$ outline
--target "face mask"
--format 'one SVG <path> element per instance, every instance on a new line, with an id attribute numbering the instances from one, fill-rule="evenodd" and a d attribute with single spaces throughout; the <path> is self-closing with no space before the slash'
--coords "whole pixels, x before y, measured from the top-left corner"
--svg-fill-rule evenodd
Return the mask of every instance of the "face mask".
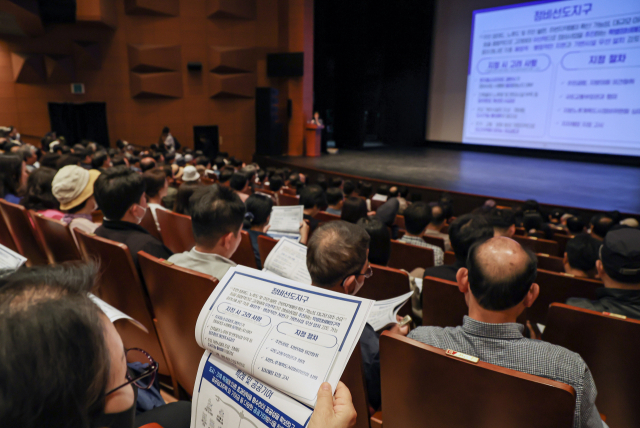
<path id="1" fill-rule="evenodd" d="M 142 207 L 141 205 L 137 204 L 135 204 L 143 210 L 143 212 L 142 216 L 138 217 L 134 215 L 134 217 L 136 218 L 138 225 L 141 222 L 144 217 L 144 216 L 146 213 L 147 207 Z"/>
<path id="2" fill-rule="evenodd" d="M 136 412 L 136 405 L 138 392 L 138 388 L 134 385 L 132 385 L 134 392 L 134 399 L 131 407 L 130 408 L 118 413 L 108 413 L 110 414 L 101 413 L 98 417 L 93 420 L 92 425 L 93 428 L 101 428 L 105 427 L 112 428 L 133 428 Z"/>
<path id="3" fill-rule="evenodd" d="M 363 286 L 364 284 L 364 276 L 362 282 L 358 282 L 358 278 L 356 278 L 355 287 L 354 291 L 350 294 L 352 295 L 356 295 Z"/>

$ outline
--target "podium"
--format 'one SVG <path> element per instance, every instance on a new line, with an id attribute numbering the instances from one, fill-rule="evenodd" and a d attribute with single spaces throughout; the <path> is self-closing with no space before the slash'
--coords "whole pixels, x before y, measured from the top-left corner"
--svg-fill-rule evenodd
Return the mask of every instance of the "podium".
<path id="1" fill-rule="evenodd" d="M 324 129 L 324 125 L 318 125 L 310 123 L 305 124 L 305 139 L 306 157 L 316 157 L 321 156 L 321 139 L 322 129 Z"/>

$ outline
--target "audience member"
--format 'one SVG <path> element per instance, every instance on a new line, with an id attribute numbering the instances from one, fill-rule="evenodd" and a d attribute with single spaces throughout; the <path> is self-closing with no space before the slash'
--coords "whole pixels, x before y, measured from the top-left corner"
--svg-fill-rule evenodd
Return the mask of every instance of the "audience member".
<path id="1" fill-rule="evenodd" d="M 338 187 L 329 187 L 326 192 L 326 196 L 328 207 L 326 210 L 327 213 L 335 215 L 340 216 L 342 211 L 342 207 L 344 203 L 344 195 L 342 190 Z"/>
<path id="2" fill-rule="evenodd" d="M 577 216 L 572 216 L 567 219 L 566 223 L 567 231 L 569 232 L 569 236 L 573 237 L 584 232 L 586 227 L 585 223 Z"/>
<path id="3" fill-rule="evenodd" d="M 535 283 L 537 262 L 535 255 L 521 247 L 517 242 L 505 237 L 495 237 L 472 246 L 468 255 L 467 267 L 459 270 L 456 276 L 459 289 L 464 294 L 469 310 L 469 315 L 464 317 L 463 325 L 455 328 L 419 327 L 409 334 L 410 338 L 443 349 L 451 349 L 474 356 L 485 362 L 558 381 L 572 386 L 576 394 L 576 402 L 573 428 L 604 426 L 595 404 L 596 388 L 588 367 L 579 355 L 559 346 L 544 342 L 525 338 L 522 334 L 524 326 L 516 323 L 518 316 L 535 301 L 539 293 L 539 286 Z"/>
<path id="4" fill-rule="evenodd" d="M 310 232 L 311 233 L 318 227 L 319 221 L 314 218 L 315 215 L 327 206 L 327 201 L 325 193 L 319 185 L 310 185 L 304 187 L 300 193 L 300 204 L 303 205 L 304 213 L 303 219 L 309 222 Z"/>
<path id="5" fill-rule="evenodd" d="M 60 205 L 58 201 L 54 196 L 52 192 L 52 182 L 57 171 L 53 169 L 45 167 L 40 167 L 33 172 L 28 176 L 25 196 L 21 199 L 21 204 L 28 210 L 33 210 L 46 217 L 59 220 L 65 215 L 59 211 Z"/>
<path id="6" fill-rule="evenodd" d="M 168 260 L 179 266 L 207 274 L 219 279 L 223 277 L 229 268 L 237 265 L 229 259 L 236 251 L 241 241 L 241 231 L 246 210 L 244 204 L 238 195 L 230 188 L 215 184 L 210 186 L 202 186 L 195 191 L 190 199 L 193 234 L 195 239 L 195 245 L 191 250 L 171 256 Z"/>
<path id="7" fill-rule="evenodd" d="M 95 182 L 100 175 L 99 170 L 86 170 L 78 166 L 67 166 L 58 171 L 52 181 L 52 192 L 54 196 L 58 201 L 60 205 L 60 210 L 65 213 L 61 220 L 68 225 L 72 232 L 77 228 L 87 233 L 93 233 L 100 225 L 93 222 L 91 213 L 97 209 L 97 205 L 94 195 L 94 186 Z"/>
<path id="8" fill-rule="evenodd" d="M 249 178 L 245 173 L 239 172 L 234 173 L 229 181 L 229 187 L 234 190 L 239 197 L 244 202 L 248 199 L 251 187 Z"/>
<path id="9" fill-rule="evenodd" d="M 345 198 L 353 197 L 358 196 L 356 186 L 354 182 L 350 180 L 345 180 L 343 184 L 343 193 Z"/>
<path id="10" fill-rule="evenodd" d="M 601 242 L 587 234 L 580 234 L 568 241 L 566 247 L 563 260 L 565 273 L 573 275 L 577 277 L 585 277 L 594 278 L 596 275 L 596 263 L 598 259 L 599 249 Z"/>
<path id="11" fill-rule="evenodd" d="M 22 157 L 25 162 L 27 170 L 29 173 L 33 171 L 39 167 L 38 160 L 38 150 L 33 146 L 29 144 L 24 144 L 18 148 L 16 154 Z"/>
<path id="12" fill-rule="evenodd" d="M 185 182 L 181 184 L 176 195 L 175 202 L 173 209 L 175 213 L 186 215 L 190 215 L 190 199 L 194 192 L 203 185 L 198 181 L 193 181 L 191 182 Z"/>
<path id="13" fill-rule="evenodd" d="M 169 210 L 162 205 L 162 199 L 168 194 L 168 182 L 166 174 L 164 170 L 159 168 L 157 168 L 144 172 L 142 176 L 145 187 L 145 192 L 147 199 L 147 204 L 150 211 L 156 224 L 157 229 L 160 230 L 160 225 L 157 218 L 156 210 L 163 210 L 167 211 Z"/>
<path id="14" fill-rule="evenodd" d="M 515 225 L 515 215 L 514 210 L 508 209 L 493 208 L 486 216 L 487 221 L 494 228 L 494 236 L 503 236 L 511 238 L 515 235 L 516 226 Z"/>
<path id="15" fill-rule="evenodd" d="M 258 236 L 267 236 L 266 232 L 269 228 L 270 215 L 273 207 L 273 201 L 269 196 L 259 193 L 254 193 L 245 200 L 246 211 L 243 226 L 248 233 L 251 241 L 257 268 L 262 270 L 262 265 L 259 251 L 258 240 Z"/>
<path id="16" fill-rule="evenodd" d="M 387 267 L 391 253 L 391 237 L 389 229 L 380 219 L 375 216 L 369 216 L 359 219 L 356 225 L 363 227 L 370 237 L 368 259 L 370 263 Z"/>
<path id="17" fill-rule="evenodd" d="M 376 201 L 385 202 L 389 197 L 389 186 L 385 184 L 380 184 L 377 188 L 376 192 L 371 199 Z"/>
<path id="18" fill-rule="evenodd" d="M 592 237 L 602 242 L 609 231 L 614 225 L 613 219 L 604 215 L 597 215 L 592 218 L 591 223 L 590 233 Z"/>
<path id="19" fill-rule="evenodd" d="M 28 174 L 25 163 L 22 158 L 16 155 L 0 155 L 0 197 L 8 202 L 16 204 L 20 203 L 21 197 L 27 184 Z"/>
<path id="20" fill-rule="evenodd" d="M 111 166 L 111 159 L 109 155 L 106 151 L 102 150 L 93 155 L 91 163 L 92 169 L 103 171 Z"/>
<path id="21" fill-rule="evenodd" d="M 284 181 L 281 175 L 272 175 L 269 179 L 269 190 L 278 193 L 284 185 Z"/>
<path id="22" fill-rule="evenodd" d="M 219 178 L 219 182 L 225 186 L 229 186 L 229 181 L 233 175 L 235 173 L 234 172 L 233 168 L 229 168 L 225 167 L 221 172 Z"/>
<path id="23" fill-rule="evenodd" d="M 444 251 L 439 247 L 425 242 L 422 237 L 431 220 L 430 215 L 432 211 L 426 203 L 422 202 L 418 202 L 408 206 L 405 212 L 404 217 L 406 233 L 399 241 L 408 244 L 423 247 L 433 250 L 434 256 L 434 266 L 441 266 L 444 262 Z"/>
<path id="24" fill-rule="evenodd" d="M 329 186 L 330 187 L 334 187 L 339 188 L 342 190 L 343 183 L 343 179 L 340 177 L 333 177 L 330 179 Z"/>
<path id="25" fill-rule="evenodd" d="M 429 276 L 451 281 L 456 281 L 456 274 L 460 268 L 466 267 L 467 256 L 470 248 L 475 242 L 489 238 L 494 236 L 494 231 L 485 218 L 481 216 L 471 214 L 467 214 L 457 218 L 449 227 L 449 235 L 452 247 L 455 254 L 456 260 L 453 265 L 444 265 L 425 269 L 424 277 Z"/>
<path id="26" fill-rule="evenodd" d="M 341 215 L 341 219 L 350 223 L 356 224 L 358 220 L 367 216 L 368 212 L 365 200 L 359 197 L 351 197 L 345 200 L 344 199 Z"/>
<path id="27" fill-rule="evenodd" d="M 307 255 L 307 267 L 311 277 L 312 285 L 355 296 L 364 284 L 365 279 L 371 276 L 372 272 L 368 259 L 369 236 L 362 227 L 343 221 L 331 221 L 318 228 L 309 240 Z M 363 366 L 370 405 L 376 410 L 381 407 L 379 340 L 377 334 L 370 325 L 366 324 L 360 339 Z M 396 323 L 390 331 L 396 334 L 406 335 L 408 331 L 408 326 L 401 327 Z"/>
<path id="28" fill-rule="evenodd" d="M 424 233 L 434 237 L 443 238 L 445 246 L 445 251 L 451 251 L 451 244 L 450 239 L 448 234 L 440 232 L 445 225 L 445 221 L 446 219 L 443 207 L 438 204 L 431 207 L 431 219 Z"/>
<path id="29" fill-rule="evenodd" d="M 139 271 L 138 252 L 143 251 L 158 258 L 167 259 L 172 255 L 171 251 L 139 225 L 148 208 L 145 193 L 145 186 L 142 176 L 127 168 L 120 166 L 108 170 L 97 178 L 94 185 L 95 199 L 103 213 L 104 217 L 102 225 L 94 231 L 97 236 L 125 244 L 128 248 L 135 265 Z"/>
<path id="30" fill-rule="evenodd" d="M 140 168 L 142 173 L 143 173 L 152 169 L 156 168 L 156 162 L 154 158 L 149 156 L 141 159 L 140 164 Z"/>
<path id="31" fill-rule="evenodd" d="M 201 177 L 194 165 L 188 165 L 184 167 L 184 168 L 181 179 L 185 183 L 190 182 L 188 183 L 198 182 L 199 184 Z"/>
<path id="32" fill-rule="evenodd" d="M 604 287 L 596 290 L 597 299 L 592 301 L 582 298 L 572 298 L 568 300 L 567 304 L 600 312 L 608 312 L 626 316 L 636 319 L 640 319 L 640 230 L 628 228 L 622 228 L 608 232 L 599 249 L 599 258 L 596 262 L 597 275 L 604 283 Z"/>

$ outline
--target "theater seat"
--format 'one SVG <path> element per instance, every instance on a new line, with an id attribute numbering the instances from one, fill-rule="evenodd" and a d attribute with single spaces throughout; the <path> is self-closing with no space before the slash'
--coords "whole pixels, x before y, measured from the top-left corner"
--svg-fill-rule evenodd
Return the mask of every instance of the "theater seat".
<path id="1" fill-rule="evenodd" d="M 461 428 L 465 427 L 572 428 L 575 402 L 575 392 L 571 386 L 555 381 L 482 362 L 473 363 L 448 355 L 446 351 L 403 337 L 384 332 L 380 339 L 382 406 L 384 418 L 384 428 L 404 428 L 417 426 Z"/>
<path id="2" fill-rule="evenodd" d="M 422 237 L 425 242 L 429 244 L 434 245 L 442 249 L 443 253 L 445 250 L 445 242 L 443 238 L 427 234 L 424 234 Z"/>
<path id="3" fill-rule="evenodd" d="M 239 265 L 246 266 L 254 269 L 258 269 L 257 268 L 255 257 L 250 237 L 247 231 L 241 230 L 241 241 L 236 251 L 229 260 L 231 260 Z"/>
<path id="4" fill-rule="evenodd" d="M 278 196 L 278 205 L 281 206 L 295 206 L 300 205 L 299 198 L 298 196 L 283 193 L 279 195 Z"/>
<path id="5" fill-rule="evenodd" d="M 158 210 L 156 212 L 161 231 L 162 241 L 173 253 L 180 253 L 191 250 L 195 244 L 195 240 L 193 235 L 191 219 L 190 216 L 179 214 L 170 211 Z"/>
<path id="6" fill-rule="evenodd" d="M 81 260 L 82 258 L 71 231 L 68 225 L 60 221 L 45 217 L 39 214 L 35 214 L 33 218 L 36 228 L 42 237 L 49 256 L 54 263 L 58 264 L 69 261 Z"/>
<path id="7" fill-rule="evenodd" d="M 411 291 L 408 273 L 400 270 L 388 267 L 371 264 L 373 275 L 365 280 L 363 287 L 358 292 L 356 296 L 374 300 L 385 300 L 397 297 Z M 411 304 L 409 300 L 400 310 L 398 313 L 400 316 L 411 315 Z"/>
<path id="8" fill-rule="evenodd" d="M 559 244 L 555 241 L 548 240 L 535 237 L 527 237 L 514 235 L 512 239 L 513 239 L 520 243 L 523 248 L 527 248 L 535 253 L 539 253 L 548 254 L 552 256 L 562 256 L 559 252 Z"/>
<path id="9" fill-rule="evenodd" d="M 44 244 L 34 228 L 32 224 L 30 214 L 25 208 L 20 205 L 10 203 L 4 200 L 0 199 L 0 210 L 19 253 L 28 259 L 27 263 L 29 266 L 40 265 L 47 265 L 52 261 L 48 258 Z"/>
<path id="10" fill-rule="evenodd" d="M 468 308 L 465 301 L 464 294 L 460 292 L 457 283 L 433 277 L 426 277 L 423 279 L 422 300 L 422 326 L 454 327 L 462 325 L 463 317 L 468 314 Z"/>
<path id="11" fill-rule="evenodd" d="M 394 240 L 391 240 L 391 253 L 388 265 L 394 268 L 407 270 L 409 272 L 416 268 L 426 268 L 434 266 L 434 253 L 432 249 L 413 245 Z"/>
<path id="12" fill-rule="evenodd" d="M 139 225 L 142 227 L 153 236 L 162 242 L 162 237 L 157 227 L 155 220 L 154 220 L 151 208 L 147 208 L 147 209 Z M 161 209 L 157 211 L 162 211 Z"/>
<path id="13" fill-rule="evenodd" d="M 178 383 L 189 395 L 193 395 L 193 390 L 199 363 L 204 351 L 196 342 L 194 336 L 196 322 L 202 308 L 218 283 L 218 279 L 195 271 L 180 267 L 172 263 L 159 259 L 142 251 L 137 254 L 139 262 L 154 311 L 157 330 L 169 364 L 174 385 L 174 396 L 179 399 Z"/>
<path id="14" fill-rule="evenodd" d="M 159 373 L 169 376 L 170 372 L 160 344 L 153 320 L 153 312 L 147 292 L 140 280 L 127 246 L 123 244 L 93 235 L 89 235 L 79 229 L 75 229 L 75 234 L 85 260 L 94 260 L 100 263 L 100 270 L 97 280 L 97 285 L 93 292 L 104 301 L 138 321 L 147 329 L 147 334 L 133 324 L 125 320 L 117 320 L 115 325 L 123 341 L 125 348 L 137 347 L 147 351 L 159 364 Z"/>
<path id="15" fill-rule="evenodd" d="M 403 215 L 396 215 L 395 223 L 394 223 L 399 229 L 406 230 L 405 222 L 404 217 Z"/>
<path id="16" fill-rule="evenodd" d="M 353 428 L 370 428 L 370 417 L 368 399 L 361 352 L 360 344 L 357 343 L 351 355 L 340 380 L 345 384 L 350 391 L 355 409 L 357 413 L 357 419 Z"/>
<path id="17" fill-rule="evenodd" d="M 260 256 L 261 261 L 261 265 L 264 267 L 265 262 L 269 254 L 273 249 L 277 245 L 278 241 L 268 236 L 264 236 L 260 235 L 258 238 L 258 245 Z"/>
<path id="18" fill-rule="evenodd" d="M 453 251 L 448 251 L 444 253 L 444 262 L 443 260 L 444 265 L 453 265 L 455 262 L 456 261 L 455 254 Z"/>
<path id="19" fill-rule="evenodd" d="M 579 354 L 584 360 L 592 373 L 598 392 L 596 403 L 599 412 L 605 415 L 607 424 L 612 427 L 633 428 L 638 426 L 640 419 L 640 388 L 640 372 L 637 360 L 640 353 L 640 321 L 627 318 L 623 320 L 619 317 L 554 302 L 549 308 L 546 327 L 543 334 L 543 340 L 559 345 Z"/>
<path id="20" fill-rule="evenodd" d="M 538 269 L 542 269 L 554 272 L 564 272 L 564 265 L 563 258 L 559 257 L 552 256 L 547 254 L 541 254 L 537 254 L 538 262 Z"/>
<path id="21" fill-rule="evenodd" d="M 320 211 L 313 217 L 317 220 L 323 223 L 329 222 L 332 221 L 340 220 L 340 216 L 339 216 L 322 211 Z"/>
<path id="22" fill-rule="evenodd" d="M 3 215 L 1 213 L 1 208 L 0 211 L 0 244 L 4 246 L 17 253 L 21 253 L 15 243 L 10 231 L 8 225 L 5 220 Z"/>

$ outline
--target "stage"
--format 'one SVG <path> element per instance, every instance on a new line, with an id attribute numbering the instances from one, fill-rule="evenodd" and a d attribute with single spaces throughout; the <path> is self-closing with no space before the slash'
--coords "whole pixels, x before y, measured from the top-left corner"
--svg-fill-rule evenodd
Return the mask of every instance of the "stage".
<path id="1" fill-rule="evenodd" d="M 471 194 L 518 200 L 533 199 L 545 204 L 604 211 L 617 210 L 624 213 L 640 214 L 640 168 L 636 167 L 566 160 L 550 159 L 471 151 L 436 148 L 382 148 L 359 150 L 342 150 L 336 155 L 325 155 L 316 158 L 298 157 L 273 157 L 269 159 L 303 169 L 307 168 L 445 190 Z"/>

